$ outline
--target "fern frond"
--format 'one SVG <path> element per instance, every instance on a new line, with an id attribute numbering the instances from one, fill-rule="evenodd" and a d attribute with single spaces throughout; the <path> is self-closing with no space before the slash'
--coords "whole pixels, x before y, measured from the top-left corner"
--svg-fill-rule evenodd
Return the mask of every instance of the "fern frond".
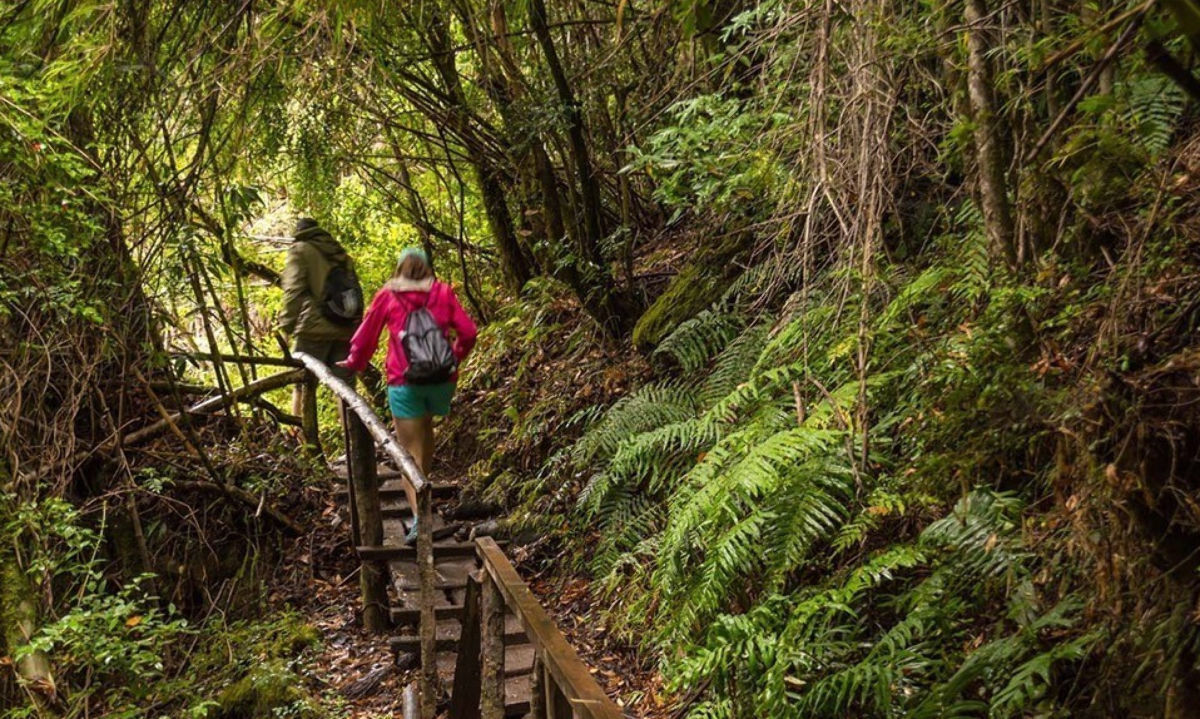
<path id="1" fill-rule="evenodd" d="M 684 388 L 668 385 L 648 385 L 619 400 L 594 424 L 576 444 L 572 454 L 577 466 L 584 467 L 612 456 L 622 442 L 639 433 L 673 422 L 677 422 L 695 416 L 697 410 L 693 391 Z"/>
<path id="2" fill-rule="evenodd" d="M 760 324 L 749 327 L 734 339 L 716 358 L 711 370 L 705 378 L 700 388 L 699 397 L 702 406 L 709 406 L 734 391 L 737 386 L 748 379 L 763 346 L 767 332 L 767 325 Z"/>
<path id="3" fill-rule="evenodd" d="M 657 346 L 652 355 L 659 357 L 668 356 L 674 360 L 685 373 L 693 372 L 704 366 L 727 346 L 743 329 L 744 323 L 738 315 L 715 307 L 703 311 L 694 317 L 682 323 L 676 328 Z"/>

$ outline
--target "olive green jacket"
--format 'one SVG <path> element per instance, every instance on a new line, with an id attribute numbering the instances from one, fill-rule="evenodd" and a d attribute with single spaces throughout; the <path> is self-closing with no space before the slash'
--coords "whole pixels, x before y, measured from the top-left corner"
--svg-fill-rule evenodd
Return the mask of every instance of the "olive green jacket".
<path id="1" fill-rule="evenodd" d="M 283 333 L 310 340 L 327 340 L 348 339 L 354 334 L 354 328 L 336 325 L 325 318 L 319 305 L 324 292 L 325 279 L 335 263 L 353 267 L 353 262 L 339 243 L 320 227 L 312 227 L 297 234 L 289 250 L 285 267 L 282 274 L 283 306 L 278 327 Z"/>

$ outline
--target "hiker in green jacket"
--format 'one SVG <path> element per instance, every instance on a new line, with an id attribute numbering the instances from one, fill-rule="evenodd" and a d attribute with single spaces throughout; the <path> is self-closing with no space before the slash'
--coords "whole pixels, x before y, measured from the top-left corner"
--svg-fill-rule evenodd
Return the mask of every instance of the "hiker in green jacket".
<path id="1" fill-rule="evenodd" d="M 342 246 L 312 218 L 302 218 L 297 221 L 294 237 L 282 276 L 283 305 L 278 328 L 286 335 L 294 336 L 294 350 L 307 353 L 329 366 L 335 375 L 352 384 L 354 373 L 336 365 L 348 357 L 349 343 L 361 319 L 363 308 L 362 291 L 358 281 L 353 262 Z M 293 413 L 301 415 L 302 392 L 298 386 L 293 398 Z"/>

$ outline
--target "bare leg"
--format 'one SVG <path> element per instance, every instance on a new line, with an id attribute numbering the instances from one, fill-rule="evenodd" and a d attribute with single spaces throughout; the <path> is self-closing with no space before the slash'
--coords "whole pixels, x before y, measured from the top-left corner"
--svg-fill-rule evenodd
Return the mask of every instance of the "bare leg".
<path id="1" fill-rule="evenodd" d="M 302 415 L 303 395 L 303 390 L 300 384 L 296 384 L 293 386 L 292 409 L 293 416 L 298 417 Z"/>
<path id="2" fill-rule="evenodd" d="M 424 456 L 422 422 L 428 418 L 404 419 L 393 417 L 393 422 L 397 436 L 399 442 L 413 457 L 419 467 L 425 472 L 426 462 Z M 403 482 L 404 490 L 411 509 L 415 513 L 418 505 L 415 493 L 408 482 Z"/>
<path id="3" fill-rule="evenodd" d="M 422 466 L 423 473 L 428 477 L 431 471 L 434 448 L 434 442 L 433 419 L 432 415 L 426 415 L 422 420 L 422 441 L 424 445 L 424 454 L 425 460 Z"/>

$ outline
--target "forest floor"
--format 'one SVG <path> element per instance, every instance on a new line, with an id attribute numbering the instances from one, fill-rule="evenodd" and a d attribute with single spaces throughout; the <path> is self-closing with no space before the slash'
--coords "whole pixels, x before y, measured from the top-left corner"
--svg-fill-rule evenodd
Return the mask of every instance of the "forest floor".
<path id="1" fill-rule="evenodd" d="M 360 604 L 357 562 L 351 549 L 345 511 L 335 499 L 333 478 L 323 500 L 323 509 L 310 520 L 311 532 L 289 544 L 283 564 L 290 567 L 305 567 L 308 571 L 292 571 L 286 584 L 275 586 L 269 597 L 270 604 L 300 612 L 306 622 L 320 633 L 321 643 L 304 658 L 308 673 L 318 685 L 313 690 L 331 703 L 342 705 L 348 718 L 359 719 L 398 715 L 402 708 L 402 692 L 405 676 L 397 670 L 385 635 L 374 635 L 362 629 L 357 615 Z"/>

